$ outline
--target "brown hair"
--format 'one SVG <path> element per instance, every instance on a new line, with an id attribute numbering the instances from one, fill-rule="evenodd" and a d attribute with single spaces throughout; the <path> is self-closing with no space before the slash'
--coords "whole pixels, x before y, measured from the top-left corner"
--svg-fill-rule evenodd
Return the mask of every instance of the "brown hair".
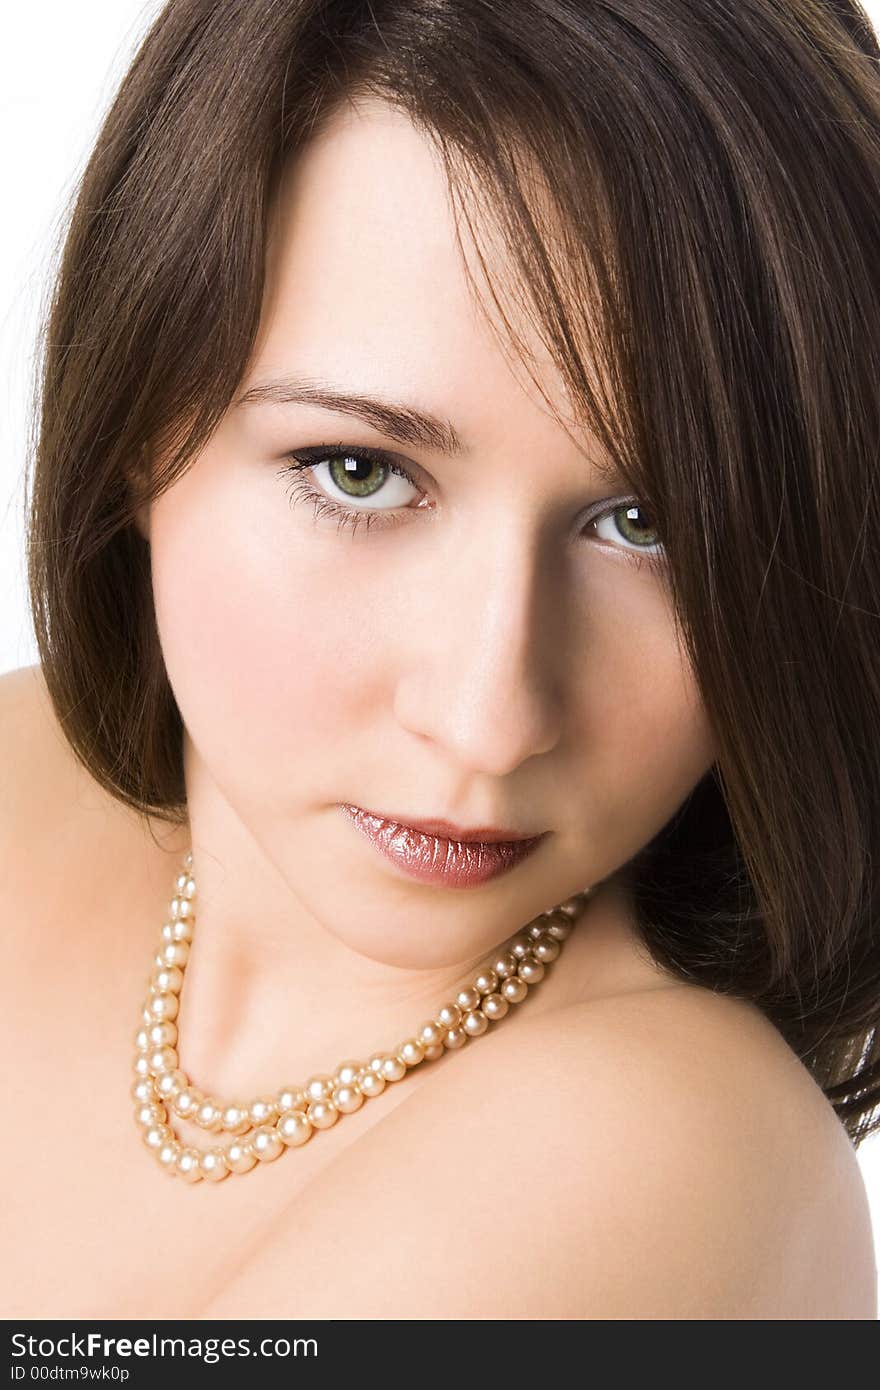
<path id="1" fill-rule="evenodd" d="M 656 521 L 666 549 L 671 600 L 717 740 L 719 759 L 661 832 L 627 865 L 648 949 L 675 976 L 755 1001 L 814 1075 L 856 1145 L 880 1123 L 880 756 L 880 560 L 870 524 L 878 477 L 880 298 L 880 50 L 865 14 L 850 0 L 623 0 L 285 0 L 170 0 L 151 27 L 117 93 L 79 186 L 46 314 L 28 524 L 29 591 L 41 664 L 58 717 L 77 756 L 112 794 L 149 817 L 186 820 L 180 717 L 163 666 L 152 606 L 149 549 L 133 523 L 143 452 L 164 456 L 147 496 L 159 494 L 201 450 L 242 382 L 261 317 L 268 210 L 285 162 L 346 96 L 366 93 L 394 103 L 437 143 L 456 203 L 476 238 L 467 199 L 498 219 L 537 325 L 567 385 L 578 420 L 596 434 Z"/>

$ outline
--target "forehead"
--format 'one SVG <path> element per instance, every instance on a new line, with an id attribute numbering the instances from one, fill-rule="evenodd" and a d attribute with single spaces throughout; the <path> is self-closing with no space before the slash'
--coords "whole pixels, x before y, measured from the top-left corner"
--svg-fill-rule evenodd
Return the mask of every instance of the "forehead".
<path id="1" fill-rule="evenodd" d="M 520 405 L 522 393 L 548 413 L 520 359 L 523 352 L 558 416 L 571 420 L 567 389 L 532 322 L 517 304 L 517 268 L 512 266 L 495 229 L 472 203 L 467 207 L 479 230 L 478 249 L 465 222 L 457 221 L 440 153 L 403 113 L 377 99 L 340 106 L 305 147 L 289 161 L 277 190 L 269 224 L 264 305 L 252 378 L 289 369 L 307 376 L 354 383 L 375 395 L 391 388 L 394 395 L 436 404 L 456 402 L 456 415 L 479 418 L 489 400 L 498 412 Z M 515 349 L 492 293 L 501 296 L 503 311 L 519 342 Z"/>

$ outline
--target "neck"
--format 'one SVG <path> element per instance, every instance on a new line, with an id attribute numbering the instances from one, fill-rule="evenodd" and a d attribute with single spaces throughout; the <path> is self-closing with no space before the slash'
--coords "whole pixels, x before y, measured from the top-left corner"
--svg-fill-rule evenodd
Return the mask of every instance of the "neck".
<path id="1" fill-rule="evenodd" d="M 365 1060 L 377 1051 L 395 1051 L 473 979 L 507 940 L 561 900 L 545 895 L 529 916 L 505 909 L 502 891 L 480 889 L 481 908 L 466 891 L 460 911 L 451 914 L 449 898 L 393 879 L 370 861 L 362 889 L 355 868 L 343 877 L 337 863 L 319 864 L 321 832 L 311 844 L 305 831 L 298 857 L 284 857 L 288 846 L 273 839 L 270 826 L 258 841 L 217 792 L 195 774 L 188 781 L 190 822 L 167 841 L 161 857 L 167 877 L 161 916 L 150 927 L 150 941 L 157 943 L 187 848 L 192 848 L 195 922 L 177 1016 L 179 1061 L 195 1085 L 224 1099 L 243 1098 L 301 1084 L 311 1075 L 331 1071 L 344 1060 Z M 592 892 L 571 939 L 584 934 L 588 916 L 599 916 L 593 947 L 600 956 L 603 950 L 601 905 L 616 889 L 609 879 Z M 565 956 L 572 956 L 570 942 L 559 966 L 563 978 L 541 984 L 527 1010 L 567 1003 Z M 339 817 L 330 834 L 353 834 Z M 566 898 L 580 890 L 573 884 Z"/>

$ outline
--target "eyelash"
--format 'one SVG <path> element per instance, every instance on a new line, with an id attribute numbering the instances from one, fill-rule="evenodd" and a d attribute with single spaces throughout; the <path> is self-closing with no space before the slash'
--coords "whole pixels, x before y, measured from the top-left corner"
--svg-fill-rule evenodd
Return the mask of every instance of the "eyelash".
<path id="1" fill-rule="evenodd" d="M 305 472 L 320 463 L 339 456 L 349 457 L 358 461 L 377 465 L 405 479 L 414 487 L 419 486 L 405 468 L 384 451 L 366 446 L 351 447 L 341 443 L 336 445 L 322 445 L 292 452 L 286 456 L 290 461 L 279 471 L 282 476 L 292 476 L 287 491 L 295 507 L 299 501 L 312 502 L 316 521 L 320 517 L 336 519 L 339 531 L 350 528 L 353 535 L 361 523 L 367 533 L 374 524 L 386 529 L 400 523 L 407 508 L 398 511 L 369 508 L 348 508 L 336 502 L 308 481 Z M 663 555 L 643 554 L 621 547 L 625 556 L 638 569 L 645 565 L 656 567 L 664 563 Z M 591 519 L 589 525 L 624 507 L 637 504 L 637 498 L 624 498 Z"/>

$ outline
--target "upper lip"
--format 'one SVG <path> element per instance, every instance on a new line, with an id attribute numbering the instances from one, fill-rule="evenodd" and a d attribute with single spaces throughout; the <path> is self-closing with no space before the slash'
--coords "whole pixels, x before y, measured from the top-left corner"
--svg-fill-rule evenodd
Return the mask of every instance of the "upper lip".
<path id="1" fill-rule="evenodd" d="M 384 813 L 352 805 L 350 809 L 359 810 L 383 820 L 441 838 L 466 842 L 494 843 L 519 841 L 537 838 L 547 832 L 526 832 L 494 826 L 464 827 L 444 819 L 419 819 L 408 816 Z"/>

